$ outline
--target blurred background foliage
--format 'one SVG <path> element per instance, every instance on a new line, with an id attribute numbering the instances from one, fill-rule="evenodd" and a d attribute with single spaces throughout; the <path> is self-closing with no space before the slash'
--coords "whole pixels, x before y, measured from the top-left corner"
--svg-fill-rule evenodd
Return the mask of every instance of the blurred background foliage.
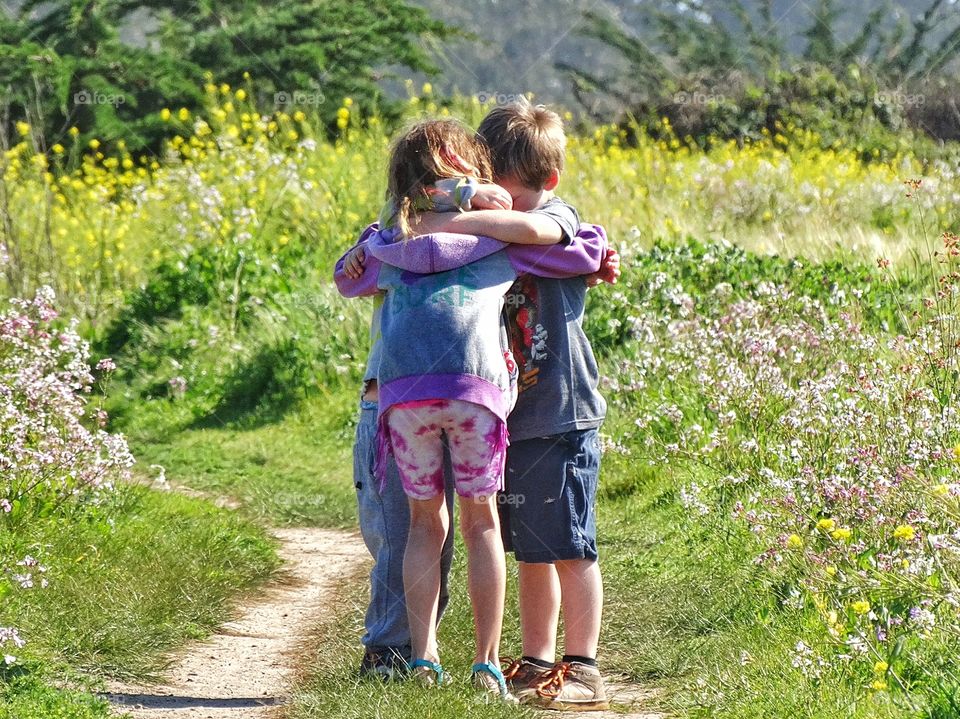
<path id="1" fill-rule="evenodd" d="M 585 122 L 637 122 L 652 129 L 666 116 L 678 134 L 703 141 L 712 136 L 745 140 L 790 123 L 821 133 L 825 147 L 843 137 L 862 138 L 867 153 L 876 147 L 888 152 L 905 132 L 932 153 L 938 141 L 960 138 L 956 75 L 960 45 L 960 14 L 953 0 L 871 0 L 853 5 L 833 0 L 794 4 L 785 0 L 693 0 L 528 2 L 509 6 L 490 0 L 467 4 L 392 0 L 341 3 L 330 0 L 279 0 L 267 12 L 251 1 L 208 2 L 120 0 L 14 0 L 0 7 L 0 134 L 6 148 L 15 137 L 15 122 L 24 121 L 43 130 L 38 139 L 45 148 L 63 139 L 71 127 L 110 144 L 122 139 L 129 148 L 157 150 L 172 129 L 157 120 L 157 112 L 172 101 L 192 112 L 202 109 L 205 72 L 233 86 L 254 74 L 260 107 L 313 109 L 334 134 L 340 99 L 351 96 L 360 113 L 397 121 L 404 77 L 435 82 L 438 95 L 460 94 L 498 102 L 531 90 L 541 99 L 564 106 Z"/>

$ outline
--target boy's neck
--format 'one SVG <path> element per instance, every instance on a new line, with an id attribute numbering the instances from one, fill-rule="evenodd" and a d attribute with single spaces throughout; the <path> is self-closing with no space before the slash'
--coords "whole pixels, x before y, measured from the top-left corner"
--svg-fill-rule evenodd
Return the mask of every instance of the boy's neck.
<path id="1" fill-rule="evenodd" d="M 554 197 L 554 192 L 559 180 L 559 172 L 551 177 L 545 185 L 538 188 L 525 185 L 515 177 L 500 177 L 494 179 L 513 196 L 513 209 L 520 211 L 530 211 L 540 207 Z"/>
<path id="2" fill-rule="evenodd" d="M 518 209 L 524 211 L 529 211 L 539 208 L 555 196 L 552 190 L 541 189 L 539 190 L 528 190 L 522 197 L 515 200 L 514 209 Z"/>
<path id="3" fill-rule="evenodd" d="M 540 194 L 537 202 L 535 208 L 539 207 L 545 204 L 556 196 L 553 190 L 542 190 Z"/>

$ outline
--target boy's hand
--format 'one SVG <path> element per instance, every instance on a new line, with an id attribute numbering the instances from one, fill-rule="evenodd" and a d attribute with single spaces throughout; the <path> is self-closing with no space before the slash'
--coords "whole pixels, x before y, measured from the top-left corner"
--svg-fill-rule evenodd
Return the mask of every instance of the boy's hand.
<path id="1" fill-rule="evenodd" d="M 350 250 L 344 259 L 344 273 L 351 279 L 359 279 L 363 274 L 365 270 L 365 251 L 362 244 Z"/>
<path id="2" fill-rule="evenodd" d="M 602 282 L 606 282 L 610 284 L 616 284 L 621 274 L 620 263 L 620 258 L 618 252 L 612 248 L 608 248 L 601 264 L 600 268 L 596 273 L 586 276 L 586 282 L 588 287 L 594 287 Z"/>
<path id="3" fill-rule="evenodd" d="M 511 210 L 513 206 L 513 201 L 511 195 L 502 187 L 496 184 L 482 184 L 477 187 L 477 191 L 471 199 L 471 208 L 479 210 L 493 210 L 498 209 Z"/>

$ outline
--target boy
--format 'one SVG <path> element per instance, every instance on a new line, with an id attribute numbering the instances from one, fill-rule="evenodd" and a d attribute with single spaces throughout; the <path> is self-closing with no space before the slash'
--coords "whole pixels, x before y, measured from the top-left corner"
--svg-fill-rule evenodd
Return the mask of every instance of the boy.
<path id="1" fill-rule="evenodd" d="M 607 407 L 597 388 L 600 374 L 582 324 L 587 284 L 583 278 L 549 279 L 526 276 L 518 280 L 505 298 L 514 356 L 520 365 L 519 398 L 508 420 L 511 444 L 508 450 L 505 497 L 502 503 L 505 548 L 515 553 L 519 569 L 520 608 L 523 654 L 507 671 L 513 693 L 526 702 L 553 709 L 589 711 L 609 708 L 596 657 L 602 614 L 603 591 L 596 544 L 595 503 L 600 456 L 598 431 Z M 553 195 L 564 166 L 565 138 L 560 117 L 543 107 L 522 101 L 492 109 L 478 129 L 493 155 L 495 181 L 511 194 L 514 208 L 527 216 L 517 229 L 527 228 L 532 219 L 541 242 L 569 241 L 579 230 L 577 210 Z M 517 212 L 491 210 L 453 215 L 423 215 L 417 233 L 447 232 L 497 236 L 517 223 Z M 561 605 L 565 616 L 564 656 L 555 663 L 558 621 Z M 613 282 L 619 273 L 615 252 L 606 261 L 606 279 Z"/>
<path id="2" fill-rule="evenodd" d="M 375 677 L 383 679 L 398 679 L 404 677 L 411 655 L 411 639 L 403 586 L 403 558 L 409 530 L 409 505 L 398 478 L 396 466 L 391 458 L 387 465 L 388 480 L 381 493 L 373 473 L 378 399 L 377 375 L 379 364 L 379 320 L 382 297 L 375 295 L 371 326 L 371 348 L 365 371 L 354 449 L 354 477 L 361 534 L 374 562 L 370 575 L 370 599 L 364 621 L 365 630 L 362 640 L 365 649 L 360 668 L 360 677 Z M 365 229 L 355 246 L 337 262 L 334 277 L 340 292 L 346 297 L 361 296 L 363 289 L 350 281 L 361 274 L 365 243 L 377 231 L 378 225 L 374 224 Z M 443 546 L 440 564 L 441 578 L 438 623 L 449 600 L 448 577 L 453 557 L 453 528 L 452 524 Z M 444 465 L 448 511 L 453 511 L 452 470 L 446 455 Z"/>

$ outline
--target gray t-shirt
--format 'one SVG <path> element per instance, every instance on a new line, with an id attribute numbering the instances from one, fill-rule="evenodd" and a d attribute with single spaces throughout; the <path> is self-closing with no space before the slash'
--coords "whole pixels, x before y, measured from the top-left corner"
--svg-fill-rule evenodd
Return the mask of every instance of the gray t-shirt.
<path id="1" fill-rule="evenodd" d="M 606 403 L 598 391 L 599 373 L 593 352 L 582 326 L 587 287 L 583 278 L 549 279 L 526 275 L 517 280 L 507 293 L 505 309 L 514 357 L 519 366 L 519 397 L 508 421 L 511 442 L 550 436 L 574 430 L 600 427 L 605 416 Z M 579 231 L 579 217 L 575 209 L 558 198 L 554 198 L 532 212 L 549 216 L 558 222 L 564 233 L 566 242 Z"/>

